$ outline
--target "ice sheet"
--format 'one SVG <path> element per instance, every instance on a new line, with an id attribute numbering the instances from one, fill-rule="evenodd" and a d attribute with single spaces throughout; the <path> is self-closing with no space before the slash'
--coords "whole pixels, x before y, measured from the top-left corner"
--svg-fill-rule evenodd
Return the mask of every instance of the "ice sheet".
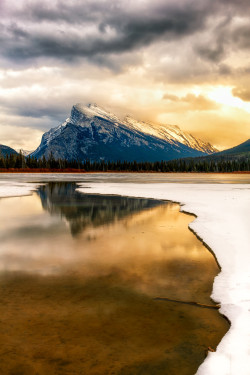
<path id="1" fill-rule="evenodd" d="M 31 195 L 34 190 L 38 187 L 38 184 L 31 183 L 21 182 L 6 180 L 1 180 L 0 183 L 0 198 L 8 197 L 19 196 Z"/>

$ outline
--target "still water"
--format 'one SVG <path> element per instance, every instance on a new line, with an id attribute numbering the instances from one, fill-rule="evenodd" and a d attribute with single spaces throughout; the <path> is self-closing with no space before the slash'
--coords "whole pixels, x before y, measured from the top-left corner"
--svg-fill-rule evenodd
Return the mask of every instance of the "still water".
<path id="1" fill-rule="evenodd" d="M 142 183 L 176 183 L 209 184 L 250 184 L 250 173 L 77 173 L 79 174 L 70 173 L 0 173 L 0 180 L 9 181 L 31 182 L 52 181 L 68 181 L 91 182 L 97 182 Z"/>
<path id="2" fill-rule="evenodd" d="M 193 375 L 204 359 L 208 347 L 215 348 L 228 329 L 228 323 L 215 309 L 203 308 L 191 305 L 154 299 L 160 297 L 212 305 L 210 298 L 213 280 L 219 270 L 213 256 L 187 228 L 193 217 L 180 212 L 177 204 L 146 199 L 78 194 L 75 182 L 54 182 L 42 185 L 32 196 L 2 199 L 0 201 L 0 373 L 16 375 L 51 374 L 106 375 L 110 374 L 129 375 Z"/>

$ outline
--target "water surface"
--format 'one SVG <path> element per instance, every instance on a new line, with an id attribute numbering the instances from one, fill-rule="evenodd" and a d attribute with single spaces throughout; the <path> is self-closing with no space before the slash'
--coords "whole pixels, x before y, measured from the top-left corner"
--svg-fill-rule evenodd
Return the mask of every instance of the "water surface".
<path id="1" fill-rule="evenodd" d="M 179 375 L 194 374 L 204 358 L 208 347 L 215 348 L 227 330 L 229 324 L 214 310 L 178 303 L 155 300 L 156 297 L 165 297 L 185 301 L 195 301 L 206 304 L 213 304 L 210 298 L 213 280 L 219 270 L 213 256 L 187 228 L 193 217 L 179 212 L 179 205 L 154 200 L 81 194 L 75 191 L 75 183 L 60 182 L 43 185 L 32 196 L 0 199 L 0 366 L 1 374 L 96 374 L 152 375 L 156 374 Z"/>
<path id="2" fill-rule="evenodd" d="M 83 174 L 61 173 L 0 173 L 0 181 L 3 180 L 32 182 L 51 181 L 69 181 L 92 182 L 104 182 L 135 183 L 183 183 L 225 184 L 250 184 L 250 173 L 175 173 L 85 173 Z"/>

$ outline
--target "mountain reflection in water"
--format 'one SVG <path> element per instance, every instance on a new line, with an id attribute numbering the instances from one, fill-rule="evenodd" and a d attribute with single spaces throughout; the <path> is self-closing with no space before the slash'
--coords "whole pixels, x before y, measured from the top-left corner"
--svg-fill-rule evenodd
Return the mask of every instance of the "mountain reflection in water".
<path id="1" fill-rule="evenodd" d="M 213 256 L 188 229 L 192 217 L 179 212 L 179 205 L 146 199 L 81 194 L 77 192 L 75 183 L 51 183 L 41 186 L 32 196 L 4 199 L 0 201 L 0 374 L 44 375 L 48 374 L 129 375 L 193 375 L 204 358 L 208 347 L 216 348 L 229 326 L 216 310 L 204 309 L 178 303 L 154 300 L 157 296 L 209 304 L 213 303 L 210 299 L 213 280 L 219 270 Z"/>
<path id="2" fill-rule="evenodd" d="M 163 203 L 159 201 L 150 199 L 140 199 L 117 196 L 109 196 L 85 194 L 80 193 L 76 190 L 77 186 L 74 182 L 70 183 L 66 182 L 52 182 L 45 185 L 41 185 L 36 193 L 40 196 L 43 208 L 51 214 L 60 214 L 65 217 L 70 224 L 71 232 L 73 236 L 81 232 L 88 227 L 96 227 L 110 223 L 147 208 L 153 208 Z"/>

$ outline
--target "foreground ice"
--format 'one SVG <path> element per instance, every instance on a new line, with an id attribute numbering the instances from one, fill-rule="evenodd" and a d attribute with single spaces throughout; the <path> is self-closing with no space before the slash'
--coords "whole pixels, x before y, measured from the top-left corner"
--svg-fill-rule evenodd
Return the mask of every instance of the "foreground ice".
<path id="1" fill-rule="evenodd" d="M 31 195 L 34 190 L 38 187 L 38 184 L 32 183 L 21 182 L 8 180 L 4 180 L 0 181 L 0 198 L 9 197 L 13 197 Z"/>
<path id="2" fill-rule="evenodd" d="M 152 184 L 118 183 L 99 183 L 80 184 L 79 191 L 88 193 L 113 194 L 162 199 L 181 203 L 181 210 L 194 214 L 198 217 L 190 224 L 190 228 L 196 232 L 213 251 L 221 267 L 221 272 L 215 279 L 213 289 L 212 298 L 221 304 L 220 312 L 230 320 L 232 326 L 219 345 L 216 352 L 209 352 L 208 356 L 198 370 L 197 375 L 250 375 L 250 370 L 250 237 L 250 184 L 200 184 L 156 183 Z"/>

